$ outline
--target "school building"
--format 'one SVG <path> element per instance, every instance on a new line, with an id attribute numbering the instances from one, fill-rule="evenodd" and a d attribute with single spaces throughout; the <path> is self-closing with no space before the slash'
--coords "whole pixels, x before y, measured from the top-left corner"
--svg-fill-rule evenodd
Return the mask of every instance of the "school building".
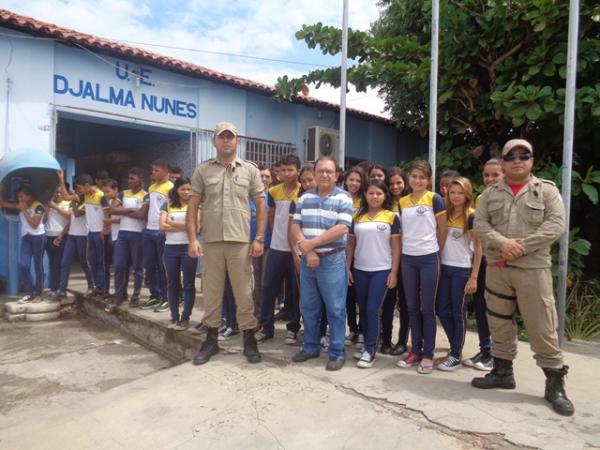
<path id="1" fill-rule="evenodd" d="M 0 158 L 9 152 L 21 149 L 39 149 L 55 156 L 65 170 L 68 181 L 76 173 L 87 172 L 93 174 L 99 169 L 107 169 L 113 178 L 125 182 L 128 168 L 137 166 L 148 169 L 151 161 L 160 157 L 168 160 L 188 174 L 199 163 L 214 156 L 211 131 L 216 123 L 223 120 L 235 123 L 241 136 L 240 157 L 272 165 L 283 154 L 295 152 L 304 160 L 313 160 L 320 154 L 338 155 L 339 106 L 306 96 L 299 96 L 289 103 L 279 103 L 273 99 L 274 89 L 270 86 L 134 47 L 61 27 L 0 9 L 0 65 L 3 79 L 0 83 Z M 426 142 L 418 136 L 398 129 L 390 120 L 358 110 L 347 109 L 346 166 L 367 159 L 390 166 L 426 151 Z M 11 269 L 16 270 L 15 251 L 9 251 L 17 233 L 17 222 L 2 214 L 0 218 L 0 293 Z"/>

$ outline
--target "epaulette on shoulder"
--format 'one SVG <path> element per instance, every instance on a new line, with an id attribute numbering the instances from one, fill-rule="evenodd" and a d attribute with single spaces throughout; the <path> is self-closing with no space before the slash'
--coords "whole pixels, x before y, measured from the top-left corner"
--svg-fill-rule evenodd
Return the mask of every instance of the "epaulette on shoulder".
<path id="1" fill-rule="evenodd" d="M 258 168 L 258 165 L 254 162 L 253 161 L 244 159 L 245 160 L 241 160 L 244 162 L 250 164 L 255 167 Z"/>
<path id="2" fill-rule="evenodd" d="M 554 181 L 546 179 L 539 179 L 544 183 L 549 184 L 553 186 L 556 186 L 556 183 Z"/>

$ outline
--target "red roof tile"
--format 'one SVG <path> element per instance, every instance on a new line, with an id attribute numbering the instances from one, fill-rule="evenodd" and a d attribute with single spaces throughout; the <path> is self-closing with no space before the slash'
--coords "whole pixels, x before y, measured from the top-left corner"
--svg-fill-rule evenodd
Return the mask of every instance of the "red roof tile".
<path id="1" fill-rule="evenodd" d="M 0 26 L 8 28 L 35 36 L 55 39 L 66 43 L 84 47 L 94 51 L 112 56 L 121 57 L 144 63 L 189 76 L 203 78 L 250 90 L 271 96 L 275 93 L 274 87 L 269 85 L 220 72 L 201 66 L 118 42 L 83 33 L 15 13 L 4 9 L 0 9 Z M 338 105 L 308 96 L 297 96 L 293 98 L 293 103 L 302 103 L 336 111 L 340 110 Z M 393 125 L 393 121 L 384 117 L 347 107 L 348 114 L 354 116 L 386 124 Z"/>

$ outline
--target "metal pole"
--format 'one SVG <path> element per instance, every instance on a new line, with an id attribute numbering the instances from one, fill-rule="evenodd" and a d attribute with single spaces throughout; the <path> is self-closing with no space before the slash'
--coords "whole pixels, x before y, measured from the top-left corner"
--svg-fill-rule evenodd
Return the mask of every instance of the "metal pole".
<path id="1" fill-rule="evenodd" d="M 340 104 L 339 153 L 340 166 L 344 169 L 345 163 L 345 148 L 346 126 L 346 99 L 347 77 L 347 62 L 348 40 L 348 0 L 344 0 L 343 3 L 342 39 L 342 52 L 341 61 Z"/>
<path id="2" fill-rule="evenodd" d="M 576 87 L 576 77 L 579 19 L 579 0 L 570 0 L 567 63 L 567 75 L 565 97 L 562 178 L 562 196 L 566 211 L 565 220 L 566 228 L 560 239 L 557 311 L 559 322 L 559 342 L 562 347 L 564 342 L 565 334 L 566 301 L 567 293 L 567 277 L 569 242 L 571 187 L 572 173 L 572 160 L 574 133 L 574 122 Z"/>
<path id="3" fill-rule="evenodd" d="M 438 79 L 438 56 L 439 34 L 439 0 L 432 0 L 431 44 L 431 60 L 430 83 L 429 118 L 429 162 L 432 168 L 432 182 L 435 186 L 436 168 L 436 143 L 437 121 L 437 101 Z"/>

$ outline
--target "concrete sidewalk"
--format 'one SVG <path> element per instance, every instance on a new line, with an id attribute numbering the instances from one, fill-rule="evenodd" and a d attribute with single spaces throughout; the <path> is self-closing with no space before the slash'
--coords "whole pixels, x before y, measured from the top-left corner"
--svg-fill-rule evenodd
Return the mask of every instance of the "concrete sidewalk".
<path id="1" fill-rule="evenodd" d="M 291 363 L 290 357 L 299 347 L 283 345 L 283 330 L 279 326 L 276 338 L 261 346 L 266 362 L 256 365 L 247 364 L 241 354 L 241 338 L 237 336 L 221 344 L 224 350 L 206 365 L 199 367 L 186 363 L 91 396 L 84 402 L 44 408 L 8 428 L 0 423 L 0 449 L 59 448 L 63 449 L 168 448 L 228 448 L 285 449 L 400 448 L 514 448 L 576 449 L 600 447 L 600 423 L 598 377 L 600 361 L 599 357 L 567 354 L 566 359 L 571 368 L 566 388 L 577 409 L 573 418 L 557 416 L 543 399 L 544 374 L 535 365 L 527 345 L 522 343 L 516 366 L 517 387 L 516 391 L 480 391 L 469 386 L 470 379 L 483 373 L 464 368 L 452 373 L 435 372 L 429 376 L 418 375 L 413 369 L 397 369 L 396 358 L 380 356 L 372 369 L 358 370 L 350 359 L 340 372 L 331 373 L 324 370 L 326 356 L 300 365 Z M 468 333 L 465 354 L 475 352 L 476 334 Z M 448 346 L 440 336 L 436 355 L 444 354 Z"/>

